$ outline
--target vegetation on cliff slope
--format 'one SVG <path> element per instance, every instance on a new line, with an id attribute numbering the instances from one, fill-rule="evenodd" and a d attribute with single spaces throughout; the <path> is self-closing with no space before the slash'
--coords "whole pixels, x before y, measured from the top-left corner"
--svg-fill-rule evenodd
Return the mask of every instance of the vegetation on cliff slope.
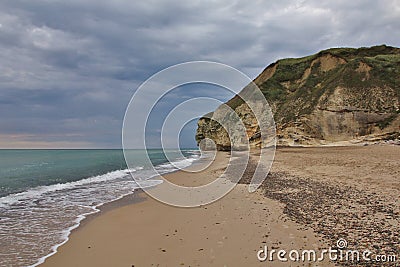
<path id="1" fill-rule="evenodd" d="M 266 80 L 254 80 L 275 110 L 275 120 L 283 122 L 289 122 L 302 115 L 309 114 L 314 110 L 322 94 L 331 94 L 339 86 L 351 88 L 355 91 L 360 90 L 364 90 L 363 98 L 359 98 L 359 103 L 352 103 L 355 105 L 363 105 L 368 99 L 369 94 L 367 88 L 371 88 L 376 87 L 381 88 L 386 86 L 396 90 L 396 96 L 400 101 L 400 49 L 383 45 L 369 48 L 334 48 L 322 51 L 313 55 L 301 58 L 292 58 L 279 60 L 267 67 L 267 69 L 276 67 L 274 75 Z M 241 99 L 237 97 L 227 103 L 234 109 L 243 103 Z M 325 68 L 321 67 L 321 60 L 317 60 L 326 57 Z M 366 64 L 366 71 L 359 70 L 360 65 Z M 378 107 L 380 103 L 375 103 Z M 366 110 L 370 107 L 365 106 Z"/>

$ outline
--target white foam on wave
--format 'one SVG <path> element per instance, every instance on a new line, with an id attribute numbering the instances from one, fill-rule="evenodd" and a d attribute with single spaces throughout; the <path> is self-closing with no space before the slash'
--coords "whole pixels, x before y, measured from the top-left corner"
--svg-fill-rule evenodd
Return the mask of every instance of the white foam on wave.
<path id="1" fill-rule="evenodd" d="M 104 174 L 87 178 L 80 180 L 71 182 L 54 184 L 52 185 L 35 187 L 24 192 L 11 194 L 0 198 L 0 208 L 6 208 L 13 204 L 17 203 L 22 200 L 27 199 L 37 198 L 46 193 L 64 190 L 73 188 L 79 186 L 83 185 L 96 183 L 103 182 L 120 178 L 127 175 L 126 171 L 132 172 L 137 170 L 132 169 L 130 170 L 118 170 L 114 171 Z"/>
<path id="2" fill-rule="evenodd" d="M 187 151 L 187 152 L 192 154 L 190 157 L 180 158 L 176 160 L 171 162 L 158 165 L 155 169 L 158 171 L 182 169 L 188 167 L 193 164 L 193 162 L 199 159 L 200 158 L 199 151 L 195 150 L 191 151 Z"/>
<path id="3" fill-rule="evenodd" d="M 144 167 L 135 167 L 137 168 L 115 171 L 101 175 L 84 179 L 79 181 L 62 184 L 38 187 L 24 192 L 0 198 L 0 205 L 5 204 L 10 205 L 24 199 L 32 197 L 37 198 L 43 194 L 49 192 L 55 192 L 61 190 L 69 189 L 86 184 L 99 183 L 117 179 L 141 171 L 145 173 Z M 35 267 L 41 264 L 49 257 L 57 253 L 58 248 L 67 242 L 72 231 L 80 226 L 81 221 L 91 214 L 99 212 L 99 207 L 107 203 L 118 200 L 133 193 L 131 192 L 120 195 L 119 197 L 115 198 L 110 201 L 102 202 L 94 206 L 89 206 L 92 210 L 83 214 L 78 215 L 74 221 L 74 224 L 70 227 L 62 231 L 62 235 L 61 239 L 62 241 L 56 244 L 51 247 L 51 253 L 39 258 L 37 262 L 28 267 Z M 164 174 L 178 169 L 187 167 L 200 158 L 198 151 L 187 151 L 192 152 L 190 157 L 163 164 L 156 166 L 157 171 L 159 171 Z M 136 188 L 155 186 L 163 182 L 161 180 L 149 180 L 147 181 L 143 180 L 139 185 L 136 181 Z M 146 175 L 148 180 L 154 177 L 153 175 L 148 176 Z"/>
<path id="4" fill-rule="evenodd" d="M 61 238 L 63 241 L 51 247 L 51 253 L 48 254 L 42 257 L 35 263 L 31 265 L 27 266 L 28 267 L 35 267 L 45 262 L 45 260 L 58 252 L 58 248 L 67 242 L 72 231 L 80 226 L 82 220 L 84 220 L 88 216 L 92 214 L 98 213 L 100 210 L 99 208 L 105 204 L 107 203 L 101 203 L 97 205 L 90 208 L 94 209 L 92 210 L 94 211 L 78 215 L 74 222 L 74 225 L 62 231 L 62 236 Z M 118 197 L 111 201 L 116 201 L 125 197 L 133 193 L 127 193 Z"/>
<path id="5" fill-rule="evenodd" d="M 88 216 L 96 213 L 100 211 L 100 207 L 107 203 L 113 202 L 132 194 L 132 191 L 127 193 L 123 194 L 118 197 L 114 198 L 110 201 L 100 203 L 94 206 L 88 206 L 93 210 L 83 214 L 78 215 L 76 219 L 74 220 L 74 224 L 70 227 L 64 230 L 62 230 L 61 237 L 62 242 L 52 246 L 51 249 L 51 253 L 39 258 L 37 262 L 27 267 L 34 267 L 39 265 L 43 263 L 49 257 L 57 253 L 59 247 L 66 243 L 69 239 L 69 237 L 72 231 L 80 226 L 82 220 L 83 220 Z M 142 187 L 150 187 L 155 186 L 163 182 L 160 180 L 152 180 L 150 181 L 144 182 L 132 189 L 136 189 Z M 123 170 L 124 176 L 126 176 L 126 172 L 129 171 L 129 173 L 135 172 L 138 170 Z M 92 179 L 97 182 L 106 181 L 111 180 L 109 179 L 101 180 L 99 179 Z M 143 169 L 141 166 L 137 169 Z M 91 183 L 89 182 L 84 184 Z M 114 173 L 116 172 L 111 172 Z"/>

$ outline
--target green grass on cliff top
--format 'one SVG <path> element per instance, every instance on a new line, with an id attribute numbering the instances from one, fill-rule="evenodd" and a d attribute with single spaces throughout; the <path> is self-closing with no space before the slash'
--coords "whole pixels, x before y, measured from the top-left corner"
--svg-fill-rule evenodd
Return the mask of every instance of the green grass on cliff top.
<path id="1" fill-rule="evenodd" d="M 277 118 L 281 117 L 284 121 L 289 121 L 298 116 L 312 112 L 321 96 L 325 93 L 332 93 L 337 86 L 342 86 L 362 90 L 373 87 L 392 87 L 397 93 L 397 97 L 400 97 L 400 49 L 383 45 L 366 48 L 333 48 L 321 51 L 316 54 L 300 58 L 291 58 L 279 60 L 268 67 L 271 67 L 277 64 L 275 73 L 272 77 L 261 83 L 259 86 L 267 100 L 277 106 L 276 114 Z M 319 63 L 314 65 L 308 78 L 302 83 L 296 82 L 302 78 L 306 69 L 310 67 L 313 60 L 327 54 L 344 59 L 347 63 L 339 66 L 327 72 L 322 72 L 319 68 Z M 364 62 L 372 68 L 368 79 L 365 79 L 365 73 L 356 72 L 360 62 Z M 226 103 L 234 109 L 244 102 L 240 98 L 236 96 Z"/>

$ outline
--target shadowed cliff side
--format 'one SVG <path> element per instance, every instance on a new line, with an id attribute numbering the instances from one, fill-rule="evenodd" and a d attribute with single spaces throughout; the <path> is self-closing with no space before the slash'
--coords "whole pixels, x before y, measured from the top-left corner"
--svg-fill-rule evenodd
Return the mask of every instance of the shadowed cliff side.
<path id="1" fill-rule="evenodd" d="M 269 66 L 253 81 L 261 90 L 272 109 L 277 129 L 278 145 L 319 145 L 340 143 L 347 144 L 399 139 L 400 132 L 400 49 L 382 45 L 368 48 L 332 48 L 307 57 L 292 59 L 281 59 Z M 230 142 L 226 131 L 217 122 L 212 119 L 214 113 L 209 113 L 199 120 L 196 139 L 199 144 L 205 138 L 213 139 L 219 150 L 230 150 Z M 260 132 L 257 121 L 251 111 L 238 95 L 226 102 L 238 115 L 244 123 L 250 144 L 255 147 L 263 146 L 260 140 Z M 245 87 L 240 94 L 247 92 Z"/>

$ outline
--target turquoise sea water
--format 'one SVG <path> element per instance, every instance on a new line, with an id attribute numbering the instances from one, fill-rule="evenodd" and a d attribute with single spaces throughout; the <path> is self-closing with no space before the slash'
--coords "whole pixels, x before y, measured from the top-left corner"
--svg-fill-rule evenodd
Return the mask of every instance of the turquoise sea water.
<path id="1" fill-rule="evenodd" d="M 0 150 L 0 266 L 31 266 L 43 261 L 44 257 L 54 252 L 58 245 L 66 241 L 71 230 L 77 227 L 85 215 L 96 212 L 98 206 L 114 200 L 131 193 L 138 187 L 129 173 L 140 179 L 145 181 L 144 186 L 154 186 L 162 181 L 152 179 L 146 180 L 154 176 L 154 172 L 150 164 L 144 159 L 146 151 L 142 150 L 131 150 L 127 152 L 129 161 L 129 169 L 127 168 L 122 150 Z M 159 173 L 166 173 L 176 170 L 176 166 L 187 166 L 200 157 L 197 150 L 168 151 L 169 162 L 162 150 L 147 150 L 149 158 Z"/>
<path id="2" fill-rule="evenodd" d="M 92 176 L 103 174 L 111 171 L 126 168 L 122 152 L 121 150 L 2 150 L 0 153 L 0 197 L 13 193 L 20 192 L 36 186 L 47 185 L 75 181 Z"/>

